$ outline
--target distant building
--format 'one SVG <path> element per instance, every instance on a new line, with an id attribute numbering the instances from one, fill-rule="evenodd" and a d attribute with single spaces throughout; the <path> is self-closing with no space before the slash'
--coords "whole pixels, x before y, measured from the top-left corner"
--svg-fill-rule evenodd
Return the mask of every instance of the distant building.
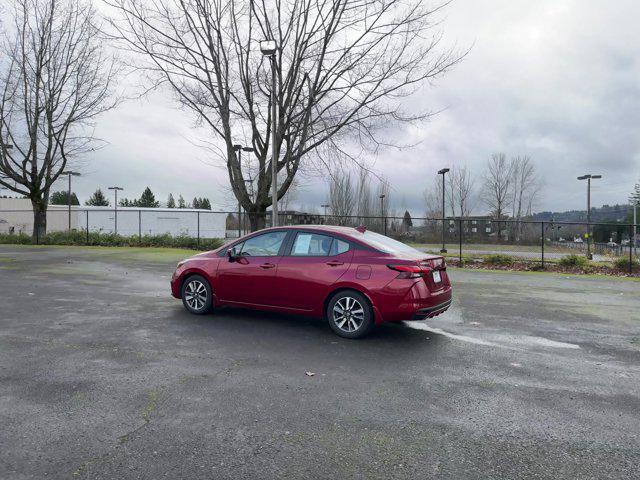
<path id="1" fill-rule="evenodd" d="M 117 207 L 117 233 L 124 236 L 139 235 L 155 235 L 168 234 L 172 236 L 186 236 L 206 238 L 225 238 L 225 213 L 213 212 L 209 210 L 123 207 Z M 113 207 L 71 206 L 71 230 L 105 233 L 114 233 L 116 212 Z M 33 214 L 30 199 L 16 199 L 0 198 L 0 233 L 22 233 L 31 234 L 33 227 Z M 47 212 L 47 232 L 66 231 L 69 225 L 68 206 L 50 205 Z"/>

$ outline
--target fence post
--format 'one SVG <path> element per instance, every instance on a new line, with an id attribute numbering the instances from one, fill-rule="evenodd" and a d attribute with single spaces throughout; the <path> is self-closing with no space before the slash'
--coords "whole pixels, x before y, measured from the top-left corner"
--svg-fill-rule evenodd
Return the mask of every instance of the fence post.
<path id="1" fill-rule="evenodd" d="M 463 222 L 462 217 L 459 221 L 459 258 L 460 266 L 462 266 L 462 251 L 463 239 L 462 241 L 463 233 Z"/>
<path id="2" fill-rule="evenodd" d="M 141 244 L 142 240 L 142 236 L 141 221 L 141 210 L 138 210 L 139 216 L 139 241 Z"/>
<path id="3" fill-rule="evenodd" d="M 630 226 L 630 232 L 629 253 L 629 273 L 632 274 L 633 272 L 633 244 L 635 243 L 635 239 L 633 235 L 634 230 L 633 226 Z"/>
<path id="4" fill-rule="evenodd" d="M 544 227 L 544 221 L 542 221 L 541 224 L 541 265 L 543 269 L 545 268 L 544 247 L 545 242 L 544 235 L 545 232 Z"/>
<path id="5" fill-rule="evenodd" d="M 87 208 L 86 213 L 86 244 L 89 245 L 89 211 Z"/>
<path id="6" fill-rule="evenodd" d="M 198 210 L 197 215 L 197 245 L 199 248 L 200 244 L 200 213 Z"/>

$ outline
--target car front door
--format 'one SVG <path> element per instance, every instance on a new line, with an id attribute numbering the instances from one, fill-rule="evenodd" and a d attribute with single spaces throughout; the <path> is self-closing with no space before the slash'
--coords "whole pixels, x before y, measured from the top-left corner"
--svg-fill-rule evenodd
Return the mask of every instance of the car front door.
<path id="1" fill-rule="evenodd" d="M 286 230 L 266 232 L 249 238 L 243 242 L 234 246 L 234 256 L 224 259 L 219 263 L 214 290 L 220 301 L 241 304 L 266 305 L 274 305 L 276 292 L 274 280 L 279 262 L 283 251 L 287 234 Z"/>
<path id="2" fill-rule="evenodd" d="M 322 304 L 331 287 L 349 268 L 353 254 L 349 243 L 333 236 L 307 231 L 297 231 L 286 254 L 281 258 L 278 267 L 276 282 L 278 295 L 277 299 L 280 306 L 298 310 L 314 310 Z"/>

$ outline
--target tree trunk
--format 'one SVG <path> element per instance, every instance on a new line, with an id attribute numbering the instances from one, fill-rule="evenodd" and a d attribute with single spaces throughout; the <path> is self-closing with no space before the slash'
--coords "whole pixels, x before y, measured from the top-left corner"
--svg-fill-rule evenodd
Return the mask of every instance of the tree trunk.
<path id="1" fill-rule="evenodd" d="M 264 210 L 259 210 L 246 212 L 249 218 L 250 228 L 252 232 L 259 230 L 264 229 L 266 224 L 266 209 Z"/>
<path id="2" fill-rule="evenodd" d="M 47 222 L 47 202 L 42 199 L 31 199 L 34 218 L 34 224 L 32 236 L 33 239 L 36 244 L 39 244 L 43 239 L 46 234 Z"/>

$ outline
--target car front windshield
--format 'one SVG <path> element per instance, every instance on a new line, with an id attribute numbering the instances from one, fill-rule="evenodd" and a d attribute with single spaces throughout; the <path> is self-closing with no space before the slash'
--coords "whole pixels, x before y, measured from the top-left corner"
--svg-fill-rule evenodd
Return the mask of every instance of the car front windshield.
<path id="1" fill-rule="evenodd" d="M 372 247 L 387 253 L 401 253 L 422 254 L 424 253 L 410 246 L 386 236 L 370 231 L 365 231 L 363 235 L 363 240 Z"/>

